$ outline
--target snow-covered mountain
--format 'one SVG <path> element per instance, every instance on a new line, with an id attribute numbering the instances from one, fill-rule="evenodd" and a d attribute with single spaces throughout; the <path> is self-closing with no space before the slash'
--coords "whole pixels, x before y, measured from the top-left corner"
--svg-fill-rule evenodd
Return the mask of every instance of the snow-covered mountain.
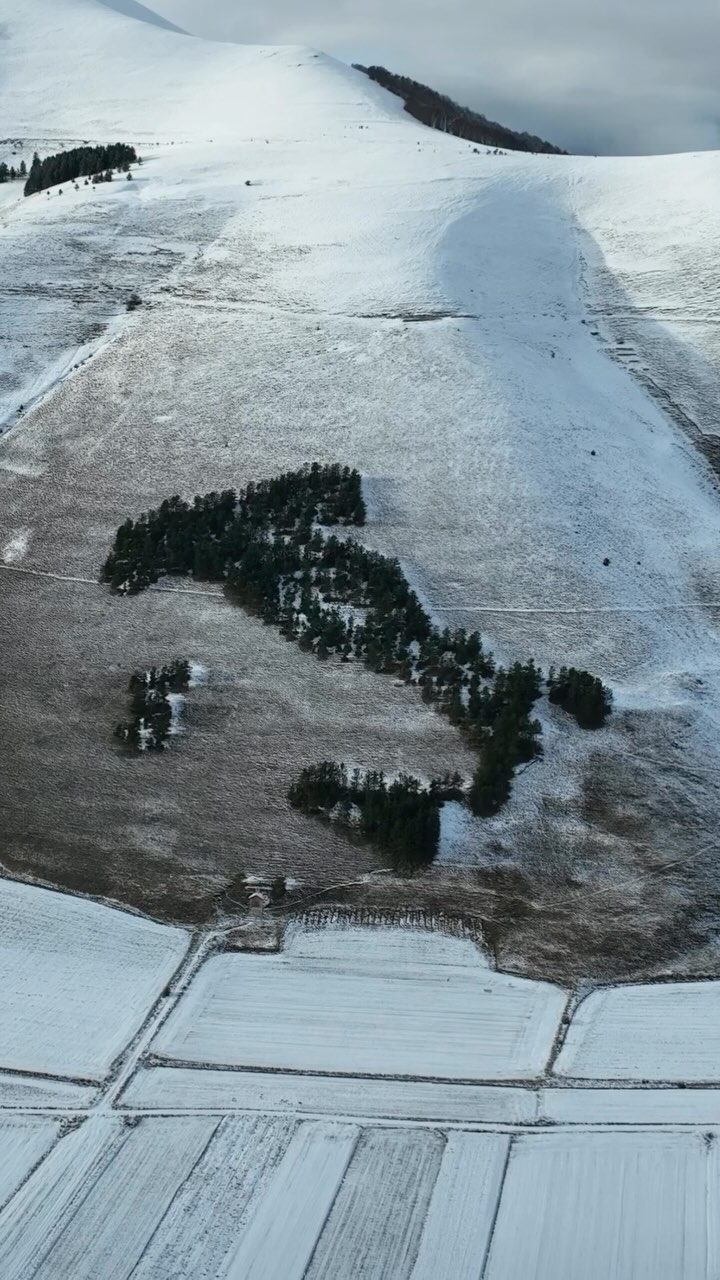
<path id="1" fill-rule="evenodd" d="M 425 774 L 473 764 L 454 731 L 407 690 L 365 671 L 316 664 L 211 593 L 175 592 L 117 601 L 95 582 L 116 525 L 167 497 L 238 485 L 314 458 L 356 465 L 366 478 L 369 545 L 397 558 L 439 624 L 478 626 L 500 659 L 586 666 L 615 688 L 613 727 L 584 735 L 559 711 L 545 714 L 545 759 L 519 778 L 511 805 L 494 821 L 445 823 L 443 862 L 483 867 L 500 857 L 520 867 L 549 902 L 559 882 L 585 886 L 573 905 L 590 955 L 614 945 L 628 909 L 652 903 L 646 955 L 666 954 L 698 891 L 716 885 L 709 854 L 718 810 L 720 508 L 713 475 L 695 441 L 717 432 L 718 156 L 713 154 L 623 160 L 488 153 L 409 120 L 399 101 L 360 74 L 312 50 L 212 44 L 171 29 L 126 0 L 0 0 L 0 159 L 50 153 L 80 140 L 133 142 L 145 160 L 131 180 L 22 197 L 18 184 L 0 187 L 0 418 L 8 430 L 0 446 L 0 538 L 3 645 L 14 691 L 6 717 L 7 852 L 17 866 L 166 911 L 194 909 L 239 869 L 357 870 L 373 859 L 287 811 L 284 792 L 298 765 L 324 756 Z M 107 744 L 130 670 L 183 653 L 211 669 L 204 715 L 189 749 L 132 772 Z M 518 927 L 507 946 L 524 961 L 575 943 L 565 922 Z M 655 859 L 691 866 L 648 880 Z M 133 290 L 144 302 L 131 316 L 123 305 Z"/>
<path id="2" fill-rule="evenodd" d="M 0 109 L 4 132 L 11 136 L 84 137 L 123 131 L 139 139 L 161 139 L 175 142 L 249 138 L 256 134 L 294 135 L 320 129 L 331 103 L 330 129 L 341 121 L 401 115 L 402 105 L 380 89 L 364 85 L 362 76 L 324 55 L 299 47 L 242 46 L 191 38 L 138 4 L 122 0 L 110 4 L 100 0 L 31 0 L 19 6 L 4 0 L 0 9 L 2 41 L 2 76 L 0 80 Z"/>

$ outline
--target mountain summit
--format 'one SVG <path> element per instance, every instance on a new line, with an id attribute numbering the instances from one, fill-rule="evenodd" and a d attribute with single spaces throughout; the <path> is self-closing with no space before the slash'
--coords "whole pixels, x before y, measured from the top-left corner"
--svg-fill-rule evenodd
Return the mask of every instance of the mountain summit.
<path id="1" fill-rule="evenodd" d="M 398 101 L 356 71 L 314 51 L 298 47 L 243 46 L 189 36 L 133 0 L 25 0 L 21 8 L 9 0 L 0 0 L 0 28 L 4 34 L 0 50 L 0 114 L 6 136 L 101 137 L 130 133 L 135 139 L 161 137 L 174 142 L 215 138 L 248 138 L 261 133 L 286 135 L 322 130 L 323 121 L 352 118 L 361 122 L 379 114 L 392 118 L 402 113 Z"/>

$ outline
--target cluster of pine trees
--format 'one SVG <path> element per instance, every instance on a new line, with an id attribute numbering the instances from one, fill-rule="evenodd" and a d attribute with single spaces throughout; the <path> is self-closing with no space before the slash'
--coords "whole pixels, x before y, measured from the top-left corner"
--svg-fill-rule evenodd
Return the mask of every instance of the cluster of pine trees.
<path id="1" fill-rule="evenodd" d="M 361 71 L 403 100 L 408 113 L 428 126 L 483 145 L 537 153 L 566 154 L 563 150 L 527 132 L 517 132 L 487 119 L 481 114 L 459 105 L 447 96 L 407 77 L 393 73 L 380 66 L 365 66 L 354 64 L 356 70 Z"/>
<path id="2" fill-rule="evenodd" d="M 321 467 L 318 463 L 249 486 L 238 494 L 235 490 L 208 493 L 189 503 L 176 496 L 164 501 L 157 510 L 125 522 L 118 530 L 113 549 L 105 562 L 102 578 L 121 594 L 132 594 L 143 590 L 166 574 L 191 574 L 205 580 L 223 581 L 253 546 L 261 551 L 277 542 L 278 550 L 287 546 L 285 560 L 289 563 L 297 558 L 297 548 L 311 541 L 314 525 L 363 525 L 366 518 L 359 473 L 337 465 Z M 263 594 L 270 596 L 276 583 L 274 566 L 268 563 L 265 575 L 260 575 Z"/>
<path id="3" fill-rule="evenodd" d="M 449 718 L 480 757 L 466 800 L 477 815 L 493 815 L 508 800 L 516 767 L 541 755 L 541 727 L 532 710 L 542 691 L 543 676 L 532 660 L 497 669 L 476 632 L 435 628 L 397 562 L 346 537 L 324 532 L 324 526 L 363 526 L 366 517 L 360 475 L 346 467 L 314 464 L 247 487 L 197 496 L 191 504 L 175 496 L 135 521 L 129 519 L 120 527 L 102 575 L 118 593 L 138 593 L 166 574 L 191 574 L 200 579 L 224 582 L 229 596 L 316 657 L 362 662 L 376 672 L 392 674 L 421 689 L 423 699 Z M 550 696 L 575 714 L 579 724 L 590 724 L 590 705 L 599 687 L 605 698 L 603 720 L 610 710 L 609 692 L 589 673 L 572 673 L 572 690 L 583 688 L 583 695 L 563 693 L 568 674 L 564 669 L 550 684 Z M 426 813 L 427 832 L 433 822 Z"/>
<path id="4" fill-rule="evenodd" d="M 580 726 L 587 729 L 600 728 L 605 722 L 612 709 L 612 693 L 598 678 L 585 671 L 573 668 L 561 667 L 558 672 L 551 668 L 547 682 L 550 702 L 559 705 L 574 716 Z"/>
<path id="5" fill-rule="evenodd" d="M 121 143 L 104 146 L 86 146 L 75 148 L 41 159 L 36 151 L 23 192 L 27 196 L 44 189 L 82 177 L 112 174 L 113 169 L 128 171 L 131 163 L 137 162 L 138 158 L 134 147 Z"/>
<path id="6" fill-rule="evenodd" d="M 0 183 L 4 183 L 18 179 L 24 179 L 27 175 L 27 168 L 24 160 L 21 160 L 18 170 L 13 166 L 8 166 L 6 162 L 0 162 Z"/>
<path id="7" fill-rule="evenodd" d="M 185 660 L 176 660 L 167 666 L 134 673 L 129 682 L 131 719 L 116 726 L 114 733 L 117 738 L 130 748 L 138 751 L 163 750 L 171 730 L 173 717 L 170 694 L 184 693 L 189 686 L 191 674 L 190 664 Z"/>
<path id="8" fill-rule="evenodd" d="M 304 769 L 289 791 L 289 801 L 294 808 L 311 815 L 320 815 L 349 829 L 354 829 L 384 852 L 395 868 L 402 870 L 418 869 L 429 865 L 436 855 L 440 830 L 439 810 L 443 801 L 463 795 L 463 783 L 459 775 L 448 775 L 433 782 L 429 788 L 424 788 L 417 779 L 403 773 L 390 783 L 382 772 L 370 771 L 363 774 L 357 769 L 349 776 L 344 765 L 325 761 Z"/>

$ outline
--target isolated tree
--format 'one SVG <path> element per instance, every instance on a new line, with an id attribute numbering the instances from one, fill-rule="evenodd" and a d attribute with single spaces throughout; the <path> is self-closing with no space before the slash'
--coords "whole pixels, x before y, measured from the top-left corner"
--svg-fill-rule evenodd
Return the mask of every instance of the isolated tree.
<path id="1" fill-rule="evenodd" d="M 612 694 L 599 678 L 593 676 L 586 671 L 563 667 L 557 672 L 551 670 L 548 681 L 549 699 L 552 703 L 559 705 L 574 716 L 580 726 L 587 729 L 600 728 L 604 723 L 612 709 Z"/>
<path id="2" fill-rule="evenodd" d="M 285 898 L 287 894 L 287 883 L 284 875 L 279 875 L 273 879 L 270 889 L 270 897 L 273 905 L 279 905 Z"/>

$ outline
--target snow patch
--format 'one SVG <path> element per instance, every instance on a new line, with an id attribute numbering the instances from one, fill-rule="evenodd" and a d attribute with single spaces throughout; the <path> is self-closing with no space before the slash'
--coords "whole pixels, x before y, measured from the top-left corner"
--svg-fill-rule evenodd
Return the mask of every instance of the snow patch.
<path id="1" fill-rule="evenodd" d="M 2 562 L 9 565 L 17 564 L 26 558 L 31 534 L 29 529 L 22 529 L 13 533 L 9 539 L 5 542 L 0 551 L 0 558 Z"/>

